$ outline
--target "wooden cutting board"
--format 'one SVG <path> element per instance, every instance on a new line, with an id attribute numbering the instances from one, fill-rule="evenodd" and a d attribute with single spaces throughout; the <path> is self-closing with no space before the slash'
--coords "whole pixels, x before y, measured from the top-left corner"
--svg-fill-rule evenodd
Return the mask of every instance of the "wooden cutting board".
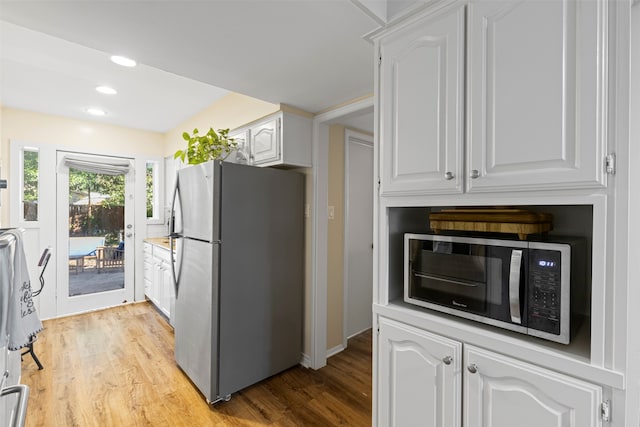
<path id="1" fill-rule="evenodd" d="M 466 231 L 500 233 L 517 234 L 521 240 L 525 240 L 529 234 L 535 234 L 544 233 L 552 230 L 552 215 L 547 213 L 539 213 L 521 209 L 501 208 L 478 208 L 476 209 L 453 209 L 430 213 L 429 220 L 431 229 L 436 233 L 443 231 Z"/>

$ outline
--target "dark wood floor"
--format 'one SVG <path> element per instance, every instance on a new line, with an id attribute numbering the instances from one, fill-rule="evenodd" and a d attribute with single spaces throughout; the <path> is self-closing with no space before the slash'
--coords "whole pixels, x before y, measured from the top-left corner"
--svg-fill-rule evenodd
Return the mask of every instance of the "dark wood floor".
<path id="1" fill-rule="evenodd" d="M 231 400 L 210 407 L 176 365 L 173 354 L 173 331 L 149 303 L 127 305 L 97 312 L 47 321 L 35 344 L 35 350 L 46 369 L 39 371 L 30 356 L 24 356 L 22 382 L 31 387 L 26 426 L 296 426 L 371 426 L 371 332 L 366 332 L 350 340 L 348 349 L 330 358 L 327 366 L 317 371 L 300 367 L 293 368 L 233 395 Z"/>

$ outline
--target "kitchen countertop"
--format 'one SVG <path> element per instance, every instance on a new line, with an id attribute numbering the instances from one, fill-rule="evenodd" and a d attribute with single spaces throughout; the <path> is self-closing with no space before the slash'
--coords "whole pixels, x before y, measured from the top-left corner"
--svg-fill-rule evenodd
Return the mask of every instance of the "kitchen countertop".
<path id="1" fill-rule="evenodd" d="M 148 238 L 144 239 L 145 242 L 159 246 L 164 248 L 169 249 L 169 238 L 167 237 L 157 237 L 155 238 Z M 175 240 L 174 242 L 174 251 L 175 249 Z"/>

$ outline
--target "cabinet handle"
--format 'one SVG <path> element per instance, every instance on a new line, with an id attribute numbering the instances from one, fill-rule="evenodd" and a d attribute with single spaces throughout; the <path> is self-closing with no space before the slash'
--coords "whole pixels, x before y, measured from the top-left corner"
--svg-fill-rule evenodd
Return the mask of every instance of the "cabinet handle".
<path id="1" fill-rule="evenodd" d="M 445 365 L 450 365 L 452 363 L 453 359 L 451 356 L 445 356 L 442 360 Z"/>
<path id="2" fill-rule="evenodd" d="M 470 177 L 473 179 L 478 179 L 476 178 L 480 177 L 480 172 L 478 170 L 474 169 L 473 169 L 470 174 Z"/>
<path id="3" fill-rule="evenodd" d="M 478 372 L 478 368 L 477 365 L 472 363 L 473 364 L 468 365 L 467 370 L 472 374 L 474 374 Z"/>
<path id="4" fill-rule="evenodd" d="M 445 179 L 448 180 L 452 180 L 455 176 L 452 172 L 446 172 L 444 176 Z"/>

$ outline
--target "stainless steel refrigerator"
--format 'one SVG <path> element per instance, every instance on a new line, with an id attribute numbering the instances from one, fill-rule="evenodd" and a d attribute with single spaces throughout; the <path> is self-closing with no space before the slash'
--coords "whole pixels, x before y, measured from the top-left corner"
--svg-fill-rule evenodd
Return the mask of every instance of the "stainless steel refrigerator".
<path id="1" fill-rule="evenodd" d="M 174 331 L 175 335 L 175 358 L 179 366 L 210 403 L 229 398 L 231 394 L 299 363 L 302 351 L 302 316 L 304 269 L 304 179 L 302 174 L 290 171 L 211 161 L 179 170 L 172 204 L 174 220 L 172 238 L 176 240 L 174 279 L 176 291 Z"/>

